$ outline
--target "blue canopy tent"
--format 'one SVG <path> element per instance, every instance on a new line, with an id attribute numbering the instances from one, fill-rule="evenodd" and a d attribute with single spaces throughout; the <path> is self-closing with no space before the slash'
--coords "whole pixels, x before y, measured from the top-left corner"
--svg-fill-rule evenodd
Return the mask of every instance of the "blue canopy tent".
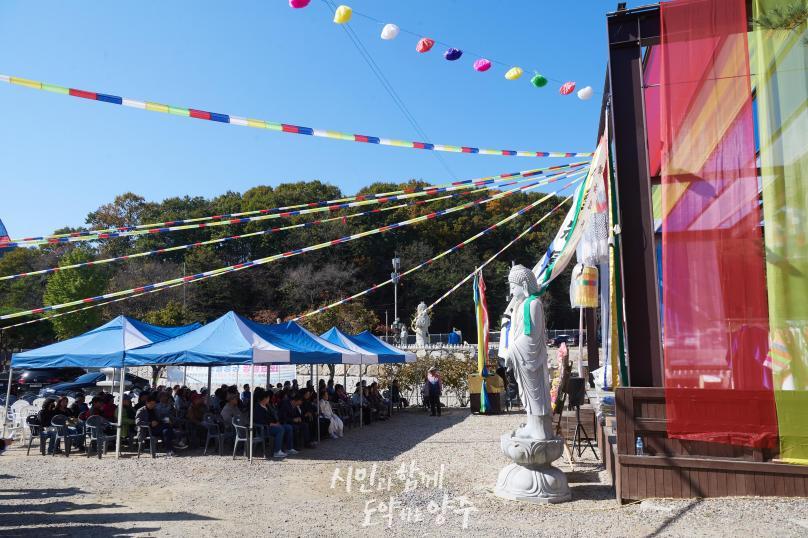
<path id="1" fill-rule="evenodd" d="M 396 348 L 381 340 L 368 331 L 353 336 L 346 334 L 335 327 L 333 327 L 321 335 L 322 338 L 332 343 L 346 348 L 361 355 L 363 360 L 362 364 L 385 364 L 411 362 L 416 361 L 416 355 Z M 360 385 L 362 377 L 362 371 L 360 367 Z M 360 426 L 362 416 L 360 412 Z"/>
<path id="2" fill-rule="evenodd" d="M 415 354 L 401 350 L 383 341 L 368 331 L 363 332 L 357 335 L 348 335 L 334 327 L 320 336 L 334 344 L 344 347 L 362 355 L 364 364 L 413 362 L 417 359 Z"/>
<path id="3" fill-rule="evenodd" d="M 153 325 L 123 316 L 118 316 L 102 326 L 75 337 L 36 349 L 14 354 L 11 363 L 12 368 L 55 368 L 68 367 L 101 368 L 108 367 L 121 368 L 124 364 L 124 357 L 127 351 L 157 342 L 162 342 L 190 332 L 200 327 L 199 323 L 178 327 L 165 327 Z"/>
<path id="4" fill-rule="evenodd" d="M 361 363 L 361 355 L 320 338 L 294 322 L 279 324 L 261 324 L 242 317 L 231 311 L 206 325 L 175 339 L 147 346 L 127 353 L 126 366 L 134 366 L 158 364 L 214 366 L 250 364 L 330 364 Z M 249 433 L 250 461 L 252 458 L 253 406 L 250 406 L 250 426 Z M 255 386 L 253 369 L 251 369 L 251 386 Z M 208 383 L 210 391 L 210 374 Z"/>
<path id="5" fill-rule="evenodd" d="M 217 319 L 193 331 L 174 339 L 150 345 L 126 352 L 126 366 L 136 366 L 160 364 L 210 366 L 253 364 L 338 364 L 361 362 L 361 355 L 317 337 L 294 322 L 267 325 L 254 322 L 231 311 Z"/>
<path id="6" fill-rule="evenodd" d="M 109 367 L 121 369 L 121 381 L 120 386 L 122 395 L 125 383 L 125 356 L 129 350 L 157 342 L 163 342 L 190 332 L 200 327 L 199 323 L 178 327 L 165 327 L 153 325 L 124 316 L 119 316 L 103 325 L 73 338 L 32 350 L 14 354 L 12 356 L 6 400 L 8 403 L 10 393 L 13 368 L 55 368 L 66 367 L 105 368 Z M 120 438 L 116 446 L 116 456 L 120 451 Z M 121 422 L 121 406 L 119 406 L 119 425 Z"/>

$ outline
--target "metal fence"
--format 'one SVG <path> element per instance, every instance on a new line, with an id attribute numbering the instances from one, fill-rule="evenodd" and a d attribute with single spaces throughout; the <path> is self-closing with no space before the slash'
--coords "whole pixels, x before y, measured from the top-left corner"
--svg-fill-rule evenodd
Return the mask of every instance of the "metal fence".
<path id="1" fill-rule="evenodd" d="M 586 343 L 587 337 L 586 330 L 582 331 L 576 328 L 574 329 L 549 329 L 546 331 L 547 341 L 551 342 L 560 336 L 567 336 L 576 346 L 579 342 L 581 337 L 583 337 L 583 343 Z M 407 334 L 406 342 L 402 342 L 398 336 L 389 335 L 380 337 L 381 339 L 392 345 L 398 346 L 404 348 L 410 348 L 415 347 L 417 337 L 413 334 Z M 449 345 L 448 338 L 451 333 L 430 333 L 428 347 L 443 347 Z M 493 346 L 498 347 L 500 339 L 500 331 L 489 331 L 489 343 Z M 476 345 L 476 342 L 470 342 L 466 340 L 461 336 L 462 343 L 459 347 L 466 347 Z"/>

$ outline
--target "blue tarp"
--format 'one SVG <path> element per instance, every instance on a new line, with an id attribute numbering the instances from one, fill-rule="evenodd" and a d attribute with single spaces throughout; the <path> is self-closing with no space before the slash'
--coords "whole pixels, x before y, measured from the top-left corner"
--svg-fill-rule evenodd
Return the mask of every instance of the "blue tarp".
<path id="1" fill-rule="evenodd" d="M 126 351 L 153 343 L 165 341 L 194 330 L 201 326 L 197 323 L 180 327 L 163 327 L 153 325 L 120 315 L 104 325 L 76 337 L 36 349 L 12 355 L 12 368 L 80 367 L 85 368 L 122 367 Z"/>
<path id="2" fill-rule="evenodd" d="M 278 324 L 260 324 L 242 317 L 232 311 L 204 326 L 177 338 L 130 351 L 126 356 L 126 366 L 161 364 L 215 366 L 247 364 L 326 364 L 358 363 L 360 357 L 351 351 L 322 340 L 294 322 Z"/>
<path id="3" fill-rule="evenodd" d="M 415 354 L 403 351 L 386 343 L 368 331 L 363 332 L 357 335 L 348 335 L 334 327 L 320 336 L 333 343 L 347 348 L 362 355 L 364 364 L 383 363 L 393 363 L 414 362 L 416 358 Z"/>

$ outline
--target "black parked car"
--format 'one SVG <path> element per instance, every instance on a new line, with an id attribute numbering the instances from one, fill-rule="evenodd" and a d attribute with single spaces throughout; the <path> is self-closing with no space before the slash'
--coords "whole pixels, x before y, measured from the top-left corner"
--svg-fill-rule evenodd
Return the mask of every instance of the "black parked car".
<path id="1" fill-rule="evenodd" d="M 553 340 L 553 345 L 557 347 L 563 342 L 567 344 L 567 346 L 573 347 L 578 345 L 578 340 L 576 335 L 570 334 L 561 334 L 556 336 Z"/>
<path id="2" fill-rule="evenodd" d="M 38 392 L 45 387 L 51 385 L 70 380 L 85 373 L 85 370 L 81 368 L 38 368 L 34 369 L 14 369 L 12 372 L 12 389 L 15 393 L 20 394 L 27 392 Z M 4 396 L 7 389 L 9 371 L 0 373 L 0 387 Z"/>
<path id="3" fill-rule="evenodd" d="M 74 396 L 78 393 L 91 394 L 101 390 L 96 384 L 106 378 L 105 374 L 98 372 L 88 372 L 71 381 L 56 384 L 42 389 L 39 395 L 40 397 L 63 396 Z M 149 385 L 149 381 L 143 378 L 130 374 L 126 374 L 126 378 L 127 384 L 131 383 L 131 387 L 127 385 L 127 390 L 134 388 L 142 390 Z"/>

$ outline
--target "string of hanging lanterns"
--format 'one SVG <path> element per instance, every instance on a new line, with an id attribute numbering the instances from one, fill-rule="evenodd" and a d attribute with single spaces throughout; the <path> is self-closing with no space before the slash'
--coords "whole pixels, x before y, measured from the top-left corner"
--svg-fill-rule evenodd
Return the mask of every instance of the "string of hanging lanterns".
<path id="1" fill-rule="evenodd" d="M 335 8 L 333 22 L 337 24 L 346 24 L 350 22 L 355 14 L 381 24 L 379 20 L 371 16 L 354 11 L 350 6 L 341 5 Z M 381 40 L 395 40 L 403 30 L 397 25 L 392 23 L 384 23 L 380 35 Z M 428 37 L 420 37 L 415 46 L 417 52 L 423 54 L 432 50 L 437 41 Z M 472 66 L 475 71 L 482 73 L 490 70 L 494 62 L 489 59 L 480 57 L 473 62 Z M 465 54 L 461 48 L 447 47 L 443 54 L 445 60 L 453 62 L 459 60 Z M 524 70 L 518 66 L 512 66 L 504 73 L 504 78 L 510 81 L 518 80 L 523 76 Z M 530 79 L 530 83 L 537 88 L 542 88 L 548 85 L 549 79 L 536 71 Z M 559 87 L 559 95 L 569 95 L 576 91 L 576 81 L 566 81 Z M 575 92 L 578 98 L 585 101 L 590 99 L 595 94 L 591 86 L 586 86 Z M 310 0 L 289 0 L 290 7 L 296 9 L 305 8 L 310 4 Z M 418 36 L 417 33 L 404 30 L 408 34 Z"/>

